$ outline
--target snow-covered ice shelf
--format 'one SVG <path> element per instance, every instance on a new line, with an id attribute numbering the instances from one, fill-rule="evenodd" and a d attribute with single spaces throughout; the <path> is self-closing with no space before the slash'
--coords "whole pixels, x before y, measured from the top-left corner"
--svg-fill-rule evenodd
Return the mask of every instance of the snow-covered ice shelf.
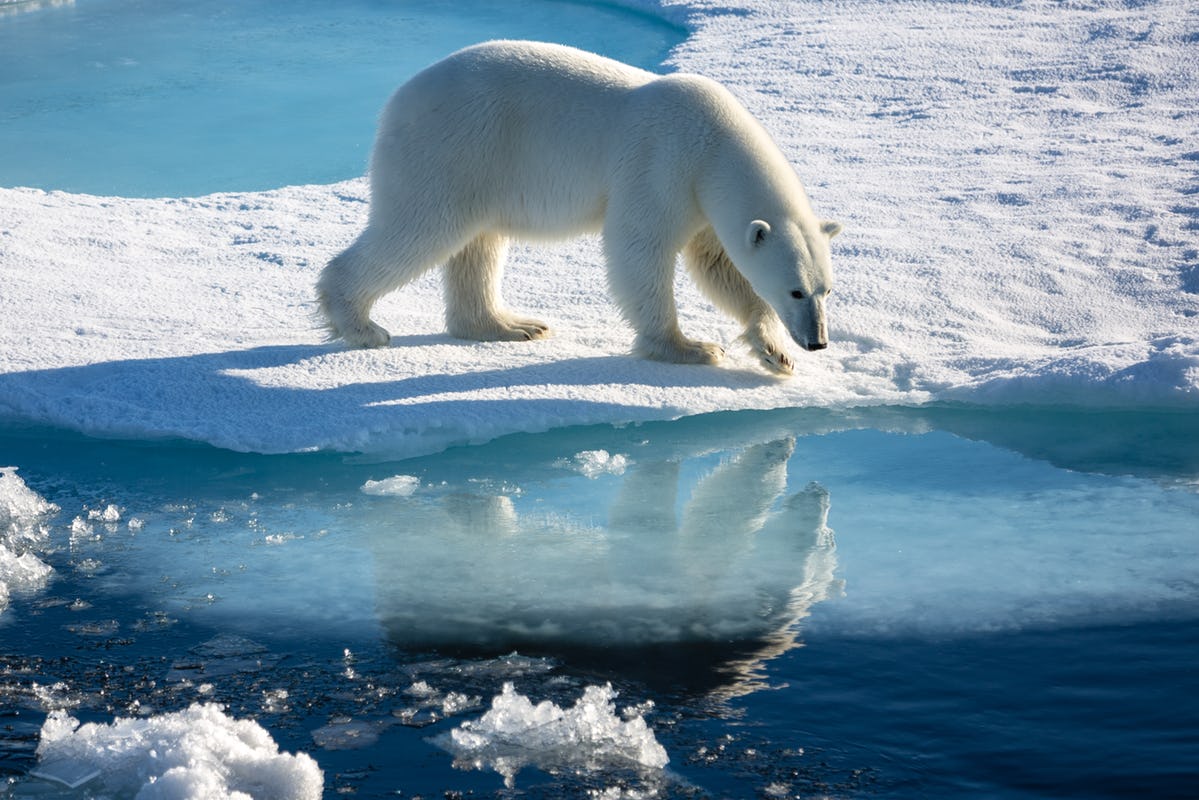
<path id="1" fill-rule="evenodd" d="M 1190 56 L 1199 10 L 1179 0 L 1131 7 L 1122 4 L 756 3 L 735 14 L 671 5 L 695 30 L 665 68 L 700 72 L 724 81 L 773 132 L 809 187 L 817 211 L 848 223 L 833 247 L 837 286 L 831 306 L 832 347 L 821 354 L 799 353 L 796 378 L 780 382 L 761 373 L 734 340 L 740 331 L 680 277 L 684 329 L 730 346 L 731 358 L 719 369 L 654 364 L 629 357 L 630 334 L 606 297 L 597 240 L 513 251 L 505 290 L 513 307 L 533 309 L 556 326 L 553 339 L 520 345 L 466 343 L 444 335 L 439 282 L 434 275 L 382 302 L 376 314 L 395 336 L 392 347 L 364 353 L 322 343 L 310 305 L 317 271 L 363 227 L 367 207 L 364 181 L 187 199 L 134 200 L 0 188 L 0 416 L 109 436 L 188 438 L 234 449 L 270 452 L 328 449 L 410 455 L 512 433 L 576 424 L 668 418 L 722 409 L 921 403 L 928 400 L 1199 407 L 1199 153 L 1195 145 L 1197 61 Z"/>

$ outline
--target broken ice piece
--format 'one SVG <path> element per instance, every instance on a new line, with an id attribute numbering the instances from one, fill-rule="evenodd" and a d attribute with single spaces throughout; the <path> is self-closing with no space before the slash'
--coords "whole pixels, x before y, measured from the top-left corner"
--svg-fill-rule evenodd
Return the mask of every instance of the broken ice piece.
<path id="1" fill-rule="evenodd" d="M 61 758 L 42 762 L 28 774 L 33 777 L 60 784 L 69 789 L 75 789 L 96 778 L 101 774 L 100 770 L 89 765 L 70 758 Z"/>

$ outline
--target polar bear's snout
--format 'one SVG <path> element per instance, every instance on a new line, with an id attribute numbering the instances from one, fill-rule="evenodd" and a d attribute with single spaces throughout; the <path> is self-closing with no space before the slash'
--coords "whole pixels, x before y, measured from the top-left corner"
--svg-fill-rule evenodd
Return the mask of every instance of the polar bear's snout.
<path id="1" fill-rule="evenodd" d="M 827 328 L 823 298 L 815 297 L 810 300 L 811 307 L 809 313 L 810 324 L 809 333 L 802 345 L 809 351 L 816 351 L 828 348 Z"/>
<path id="2" fill-rule="evenodd" d="M 792 314 L 783 318 L 789 333 L 796 344 L 808 351 L 814 352 L 828 348 L 827 327 L 823 297 L 813 296 L 803 300 L 792 308 Z"/>

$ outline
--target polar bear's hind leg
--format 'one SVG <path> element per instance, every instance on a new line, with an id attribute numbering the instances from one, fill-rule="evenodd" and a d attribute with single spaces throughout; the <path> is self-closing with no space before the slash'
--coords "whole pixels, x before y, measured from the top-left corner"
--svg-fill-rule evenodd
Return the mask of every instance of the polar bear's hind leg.
<path id="1" fill-rule="evenodd" d="M 318 307 L 331 339 L 341 338 L 351 347 L 380 347 L 390 343 L 390 333 L 370 319 L 370 311 L 381 292 L 364 291 L 357 277 L 367 271 L 377 272 L 379 267 L 371 268 L 363 239 L 361 238 L 326 264 L 317 285 Z"/>
<path id="2" fill-rule="evenodd" d="M 504 259 L 507 249 L 507 239 L 499 234 L 485 233 L 477 236 L 447 262 L 444 272 L 447 329 L 451 336 L 462 339 L 482 341 L 518 341 L 542 338 L 549 335 L 549 326 L 538 320 L 512 314 L 504 307 L 500 287 Z"/>

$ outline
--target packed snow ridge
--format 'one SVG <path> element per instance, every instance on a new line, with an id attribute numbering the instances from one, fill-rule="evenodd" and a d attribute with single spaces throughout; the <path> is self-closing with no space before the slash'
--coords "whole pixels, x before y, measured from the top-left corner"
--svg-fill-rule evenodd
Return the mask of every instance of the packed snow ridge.
<path id="1" fill-rule="evenodd" d="M 829 304 L 831 345 L 819 354 L 796 352 L 797 375 L 783 382 L 765 375 L 737 340 L 739 326 L 707 303 L 681 273 L 678 279 L 683 329 L 726 345 L 732 356 L 719 368 L 651 363 L 628 355 L 631 336 L 606 295 L 599 243 L 595 238 L 511 252 L 505 290 L 510 303 L 554 324 L 554 338 L 521 344 L 464 342 L 445 335 L 439 278 L 434 274 L 385 299 L 375 314 L 395 335 L 390 347 L 362 352 L 323 342 L 312 312 L 316 274 L 364 228 L 368 205 L 365 181 L 193 198 L 141 200 L 0 188 L 0 417 L 122 437 L 181 437 L 239 450 L 274 452 L 322 449 L 414 455 L 512 433 L 571 425 L 669 418 L 718 410 L 955 401 L 1199 408 L 1199 153 L 1194 142 L 1199 61 L 1190 57 L 1199 11 L 1188 2 L 1055 4 L 775 2 L 748 4 L 737 15 L 669 1 L 667 12 L 688 18 L 693 34 L 662 68 L 706 74 L 726 84 L 770 130 L 807 185 L 817 212 L 847 223 L 832 247 L 836 286 Z"/>

